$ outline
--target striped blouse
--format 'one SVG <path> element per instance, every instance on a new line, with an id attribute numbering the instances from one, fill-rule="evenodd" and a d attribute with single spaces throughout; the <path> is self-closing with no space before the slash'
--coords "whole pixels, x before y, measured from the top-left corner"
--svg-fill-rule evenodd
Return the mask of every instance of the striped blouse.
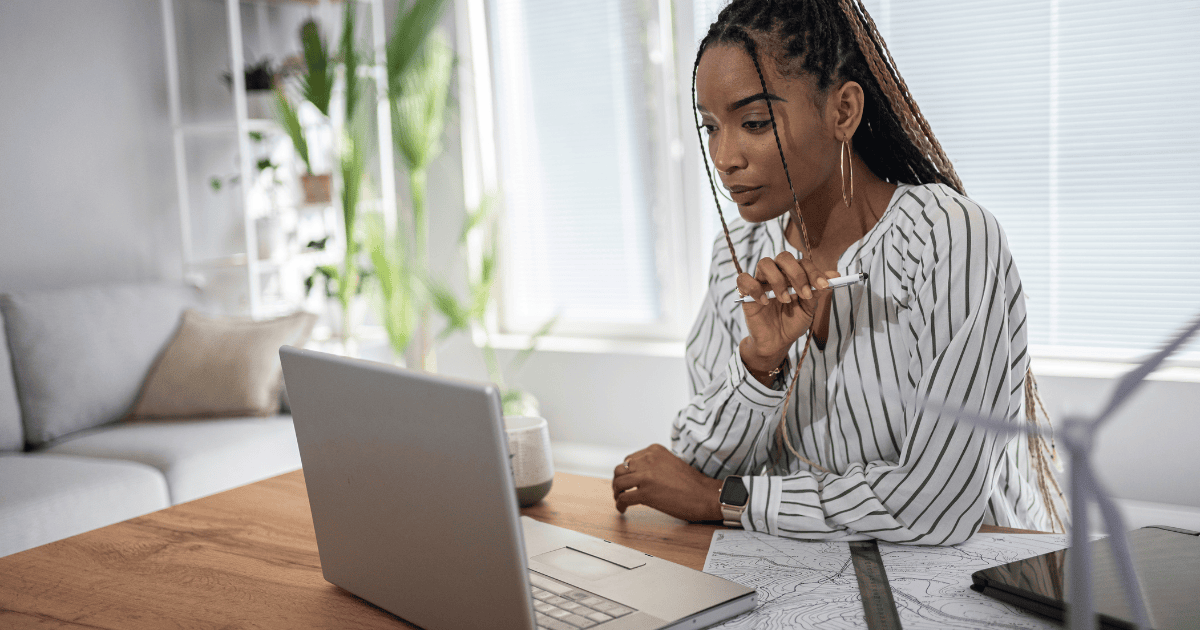
<path id="1" fill-rule="evenodd" d="M 992 213 L 943 185 L 899 186 L 878 223 L 838 259 L 837 270 L 843 275 L 866 271 L 868 282 L 833 291 L 828 337 L 822 349 L 814 341 L 797 377 L 794 368 L 804 344 L 803 338 L 791 348 L 789 380 L 798 378 L 786 415 L 786 426 L 793 448 L 830 472 L 813 469 L 790 454 L 775 436 L 788 383 L 765 387 L 746 371 L 737 347 L 748 332 L 736 292 L 735 271 L 722 234 L 716 239 L 706 299 L 686 344 L 692 399 L 673 422 L 673 452 L 710 477 L 743 476 L 751 498 L 741 522 L 745 528 L 787 537 L 825 539 L 869 536 L 896 543 L 951 545 L 969 538 L 981 524 L 1049 530 L 1049 523 L 1023 437 L 1007 438 L 956 421 L 952 416 L 920 411 L 915 402 L 920 396 L 1023 421 L 1024 379 L 1028 365 L 1026 317 L 1021 283 L 1002 230 Z M 757 260 L 795 249 L 784 238 L 785 217 L 761 223 L 730 222 L 730 233 L 743 267 L 752 273 Z"/>

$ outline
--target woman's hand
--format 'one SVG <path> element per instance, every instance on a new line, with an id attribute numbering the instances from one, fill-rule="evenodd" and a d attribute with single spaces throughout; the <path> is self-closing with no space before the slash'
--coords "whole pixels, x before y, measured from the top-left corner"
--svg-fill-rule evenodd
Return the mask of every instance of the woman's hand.
<path id="1" fill-rule="evenodd" d="M 719 498 L 722 481 L 705 476 L 661 445 L 654 444 L 631 455 L 615 468 L 612 486 L 617 510 L 623 514 L 632 505 L 645 505 L 680 519 L 690 521 L 722 520 Z"/>
<path id="2" fill-rule="evenodd" d="M 822 272 L 808 259 L 797 260 L 790 252 L 784 252 L 773 258 L 764 258 L 757 264 L 754 277 L 744 272 L 737 277 L 739 293 L 755 298 L 755 302 L 743 302 L 743 308 L 749 335 L 742 343 L 740 349 L 743 361 L 752 371 L 765 372 L 772 370 L 782 363 L 792 345 L 811 327 L 819 303 L 813 287 L 824 289 L 828 287 L 828 278 L 840 276 L 837 272 Z M 768 299 L 765 294 L 768 290 L 773 291 L 776 299 Z M 791 295 L 788 290 L 794 286 L 798 295 Z"/>

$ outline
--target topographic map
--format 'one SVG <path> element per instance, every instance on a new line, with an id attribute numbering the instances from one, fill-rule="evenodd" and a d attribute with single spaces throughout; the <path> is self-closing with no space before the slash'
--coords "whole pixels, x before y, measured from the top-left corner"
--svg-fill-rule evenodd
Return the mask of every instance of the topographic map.
<path id="1" fill-rule="evenodd" d="M 846 629 L 866 627 L 859 589 L 847 542 L 801 542 L 754 532 L 723 530 L 714 533 L 703 571 L 758 590 L 756 609 L 718 627 L 725 629 L 779 630 L 797 628 Z M 1067 547 L 1065 535 L 977 534 L 966 542 L 953 547 L 917 547 L 879 543 L 880 550 L 903 627 L 907 630 L 956 628 L 964 630 L 981 629 L 1061 630 L 1062 626 L 970 590 L 972 572 Z"/>

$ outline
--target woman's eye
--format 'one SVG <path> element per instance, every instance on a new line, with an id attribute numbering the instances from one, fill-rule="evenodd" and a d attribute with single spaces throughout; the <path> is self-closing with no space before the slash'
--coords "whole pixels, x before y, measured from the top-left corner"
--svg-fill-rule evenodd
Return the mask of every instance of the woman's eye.
<path id="1" fill-rule="evenodd" d="M 700 126 L 705 130 L 706 134 L 711 136 L 716 130 L 716 126 L 709 124 L 704 124 Z"/>
<path id="2" fill-rule="evenodd" d="M 752 131 L 764 129 L 770 125 L 770 120 L 763 120 L 761 121 L 753 120 L 751 121 L 747 121 L 743 123 L 743 127 L 747 129 Z"/>

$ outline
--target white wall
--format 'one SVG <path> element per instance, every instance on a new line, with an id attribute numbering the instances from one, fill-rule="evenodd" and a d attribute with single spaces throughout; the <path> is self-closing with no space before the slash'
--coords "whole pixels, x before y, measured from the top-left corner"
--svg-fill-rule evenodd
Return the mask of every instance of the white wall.
<path id="1" fill-rule="evenodd" d="M 9 289 L 180 276 L 178 237 L 172 202 L 174 191 L 169 124 L 167 116 L 160 13 L 152 0 L 54 0 L 7 0 L 0 7 L 0 85 L 4 86 L 0 104 L 0 232 L 5 238 L 0 250 L 0 289 Z"/>

